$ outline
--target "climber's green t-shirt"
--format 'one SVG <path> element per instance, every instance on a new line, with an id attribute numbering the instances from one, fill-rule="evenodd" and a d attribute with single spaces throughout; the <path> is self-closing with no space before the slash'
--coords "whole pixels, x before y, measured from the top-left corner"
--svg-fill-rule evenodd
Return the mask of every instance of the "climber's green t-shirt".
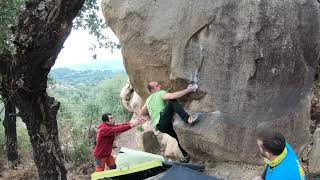
<path id="1" fill-rule="evenodd" d="M 152 121 L 152 123 L 154 127 L 159 123 L 160 117 L 160 112 L 164 109 L 166 105 L 166 101 L 162 98 L 166 91 L 162 90 L 161 90 L 152 94 L 147 98 L 146 103 L 148 111 Z"/>

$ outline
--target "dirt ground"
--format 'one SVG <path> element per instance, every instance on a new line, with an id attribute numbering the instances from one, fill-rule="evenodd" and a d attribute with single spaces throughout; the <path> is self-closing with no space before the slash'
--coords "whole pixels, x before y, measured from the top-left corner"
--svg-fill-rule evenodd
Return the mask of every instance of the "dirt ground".
<path id="1" fill-rule="evenodd" d="M 34 180 L 38 179 L 37 169 L 32 159 L 31 153 L 25 152 L 20 152 L 22 157 L 19 165 L 15 169 L 11 169 L 11 168 L 3 154 L 0 158 L 0 179 L 5 180 Z M 259 171 L 259 167 L 250 166 L 246 165 L 245 166 L 238 163 L 229 163 L 213 162 L 211 163 L 206 163 L 206 169 L 204 173 L 222 178 L 223 179 L 249 179 L 260 173 Z M 73 180 L 85 180 L 90 179 L 90 175 L 94 170 L 93 164 L 88 162 L 79 166 L 75 166 L 71 164 L 65 163 L 66 167 L 68 170 L 68 179 Z M 136 134 L 140 132 L 136 130 L 132 130 L 125 133 L 117 137 L 115 144 L 114 151 L 114 155 L 121 147 L 125 147 L 138 150 L 142 150 L 137 139 L 132 139 L 132 137 L 136 137 Z"/>
<path id="2" fill-rule="evenodd" d="M 209 175 L 218 177 L 222 179 L 231 180 L 242 180 L 240 179 L 246 180 L 250 179 L 255 176 L 261 172 L 263 168 L 254 166 L 246 165 L 242 165 L 238 163 L 228 162 L 222 162 L 224 163 L 218 162 L 220 163 L 207 164 L 204 173 Z M 0 179 L 5 180 L 37 180 L 38 178 L 37 169 L 34 163 L 30 160 L 29 162 L 23 162 L 14 170 L 10 169 L 6 164 L 2 169 L 2 176 L 0 176 Z M 84 164 L 80 166 L 75 168 L 68 168 L 69 165 L 66 165 L 68 169 L 68 180 L 89 180 L 91 174 L 94 167 L 90 164 Z"/>

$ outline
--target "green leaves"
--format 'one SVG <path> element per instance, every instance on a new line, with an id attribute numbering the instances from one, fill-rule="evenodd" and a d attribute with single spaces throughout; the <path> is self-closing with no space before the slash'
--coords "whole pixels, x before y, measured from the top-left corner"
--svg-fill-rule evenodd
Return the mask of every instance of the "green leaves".
<path id="1" fill-rule="evenodd" d="M 75 29 L 79 29 L 86 30 L 92 35 L 96 37 L 96 41 L 98 45 L 94 45 L 89 49 L 93 51 L 97 48 L 111 48 L 111 50 L 120 48 L 120 45 L 112 41 L 109 37 L 105 35 L 107 27 L 106 23 L 104 21 L 101 16 L 99 16 L 100 7 L 97 3 L 97 0 L 86 0 L 85 3 L 80 12 L 74 21 L 74 25 L 73 28 Z M 97 57 L 92 57 L 95 58 Z"/>
<path id="2" fill-rule="evenodd" d="M 94 100 L 87 102 L 85 105 L 83 113 L 84 118 L 87 119 L 91 120 L 94 119 L 98 119 L 100 117 L 101 111 L 101 107 L 98 103 L 94 102 Z"/>
<path id="3" fill-rule="evenodd" d="M 120 48 L 120 45 L 112 41 L 109 37 L 105 35 L 107 26 L 103 19 L 99 14 L 101 14 L 100 9 L 100 4 L 98 4 L 97 0 L 86 0 L 85 3 L 80 12 L 74 21 L 74 29 L 79 29 L 86 30 L 92 35 L 96 37 L 97 45 L 93 45 L 90 49 L 94 51 L 97 48 L 111 48 L 111 50 Z M 13 43 L 12 45 L 13 35 L 10 27 L 14 26 L 16 21 L 19 16 L 19 13 L 24 9 L 24 5 L 27 0 L 0 0 L 0 54 L 4 48 L 8 49 L 13 50 Z"/>
<path id="4" fill-rule="evenodd" d="M 105 79 L 101 80 L 98 71 L 98 75 L 90 74 L 90 78 L 82 77 L 75 73 L 60 74 L 56 74 L 57 78 L 52 80 L 53 84 L 49 84 L 49 95 L 57 98 L 61 103 L 58 115 L 59 122 L 65 124 L 72 124 L 81 127 L 81 128 L 86 127 L 90 124 L 91 120 L 94 125 L 101 121 L 100 118 L 102 113 L 107 112 L 113 113 L 114 117 L 119 121 L 127 120 L 131 118 L 131 114 L 122 106 L 121 98 L 119 97 L 121 89 L 125 84 L 127 80 L 127 76 L 124 73 L 115 75 L 116 74 L 105 74 Z M 91 84 L 93 81 L 98 82 L 98 85 Z M 75 79 L 81 77 L 81 82 Z M 74 81 L 70 81 L 70 78 L 75 80 Z"/>
<path id="5" fill-rule="evenodd" d="M 127 80 L 127 76 L 123 73 L 119 74 L 105 74 L 105 79 L 101 81 L 100 77 L 95 74 L 90 74 L 90 78 L 90 79 L 84 79 L 81 81 L 74 81 L 70 82 L 69 78 L 77 79 L 79 75 L 74 73 L 62 71 L 67 74 L 56 74 L 57 78 L 53 80 L 53 84 L 49 84 L 48 90 L 50 95 L 56 97 L 61 103 L 58 115 L 59 129 L 62 144 L 64 148 L 64 153 L 67 160 L 75 164 L 78 164 L 92 160 L 91 152 L 92 153 L 93 140 L 90 137 L 89 130 L 94 133 L 93 129 L 97 124 L 101 122 L 101 115 L 105 112 L 109 112 L 113 114 L 113 116 L 118 122 L 130 119 L 131 115 L 122 105 L 119 95 L 122 88 L 125 84 Z M 89 81 L 96 81 L 92 77 L 99 81 L 98 85 L 94 85 Z"/>
<path id="6" fill-rule="evenodd" d="M 10 27 L 13 26 L 19 14 L 23 8 L 24 6 L 25 0 L 1 0 L 0 3 L 0 54 L 4 48 L 8 49 L 12 49 L 13 47 L 12 41 L 13 37 Z"/>
<path id="7" fill-rule="evenodd" d="M 125 84 L 127 80 L 127 77 L 123 75 L 116 75 L 111 78 L 106 79 L 99 84 L 95 89 L 96 94 L 98 98 L 97 99 L 99 103 L 103 107 L 102 110 L 106 112 L 111 112 L 118 121 L 122 121 L 127 120 L 131 118 L 131 114 L 122 106 L 121 98 L 119 97 L 121 89 Z"/>

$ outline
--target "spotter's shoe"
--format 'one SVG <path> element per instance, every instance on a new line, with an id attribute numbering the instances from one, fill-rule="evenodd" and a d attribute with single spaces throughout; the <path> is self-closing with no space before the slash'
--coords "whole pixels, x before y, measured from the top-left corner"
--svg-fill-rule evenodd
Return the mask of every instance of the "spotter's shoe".
<path id="1" fill-rule="evenodd" d="M 184 157 L 183 157 L 178 161 L 181 163 L 189 163 L 190 161 L 190 156 L 188 155 Z"/>

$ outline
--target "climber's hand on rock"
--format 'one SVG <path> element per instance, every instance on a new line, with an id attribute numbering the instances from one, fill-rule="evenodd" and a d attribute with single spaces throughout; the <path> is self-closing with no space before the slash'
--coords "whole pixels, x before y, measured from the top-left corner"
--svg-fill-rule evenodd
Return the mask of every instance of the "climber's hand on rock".
<path id="1" fill-rule="evenodd" d="M 196 84 L 189 84 L 187 88 L 189 91 L 190 92 L 194 92 L 198 89 L 198 85 Z"/>

